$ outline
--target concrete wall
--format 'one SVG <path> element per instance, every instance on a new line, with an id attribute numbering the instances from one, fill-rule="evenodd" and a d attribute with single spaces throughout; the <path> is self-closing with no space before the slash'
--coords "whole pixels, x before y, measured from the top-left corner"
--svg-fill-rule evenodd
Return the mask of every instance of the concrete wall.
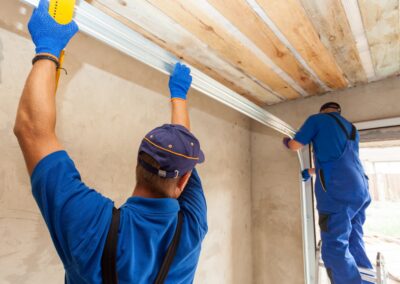
<path id="1" fill-rule="evenodd" d="M 254 283 L 303 283 L 302 275 L 303 263 L 302 256 L 299 182 L 299 165 L 295 154 L 286 150 L 281 144 L 282 136 L 271 130 L 253 121 L 252 126 L 252 189 L 253 211 L 253 249 Z M 269 107 L 266 109 L 296 128 L 300 127 L 306 118 L 310 115 L 318 112 L 321 105 L 329 101 L 336 101 L 341 104 L 344 116 L 353 122 L 364 121 L 400 116 L 399 92 L 400 88 L 400 79 L 396 77 L 323 96 L 307 98 Z"/>
<path id="2" fill-rule="evenodd" d="M 63 76 L 57 97 L 58 117 L 57 133 L 63 144 L 74 160 L 86 183 L 121 204 L 130 196 L 135 182 L 134 170 L 137 149 L 141 139 L 149 129 L 169 121 L 170 117 L 167 77 L 83 35 L 78 35 L 69 46 L 65 64 L 69 76 Z M 0 283 L 27 283 L 31 284 L 54 283 L 63 283 L 63 268 L 56 254 L 43 221 L 31 195 L 29 181 L 22 156 L 12 130 L 18 102 L 25 79 L 30 69 L 34 50 L 25 28 L 31 10 L 20 11 L 21 4 L 13 0 L 2 0 L 0 12 L 0 229 Z M 191 109 L 192 129 L 202 143 L 207 162 L 199 167 L 208 202 L 209 233 L 205 239 L 195 283 L 252 283 L 251 228 L 250 122 L 247 118 L 192 90 L 189 95 Z"/>

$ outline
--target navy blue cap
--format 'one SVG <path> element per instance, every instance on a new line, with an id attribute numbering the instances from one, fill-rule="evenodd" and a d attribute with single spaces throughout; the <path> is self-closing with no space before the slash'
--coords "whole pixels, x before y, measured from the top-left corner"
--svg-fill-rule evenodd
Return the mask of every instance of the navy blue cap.
<path id="1" fill-rule="evenodd" d="M 139 158 L 138 161 L 143 168 L 163 178 L 177 178 L 192 170 L 196 165 L 196 164 L 204 162 L 205 158 L 203 153 L 200 148 L 200 143 L 197 139 L 188 129 L 181 125 L 171 124 L 165 124 L 160 127 L 158 127 L 149 132 L 143 139 L 139 148 L 139 154 L 143 152 L 149 155 L 160 165 L 159 169 L 156 168 Z"/>

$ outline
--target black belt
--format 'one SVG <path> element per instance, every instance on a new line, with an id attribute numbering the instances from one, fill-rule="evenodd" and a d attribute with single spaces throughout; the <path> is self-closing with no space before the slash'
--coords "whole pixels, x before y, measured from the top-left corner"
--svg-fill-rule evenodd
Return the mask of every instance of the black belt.
<path id="1" fill-rule="evenodd" d="M 114 207 L 112 213 L 112 218 L 105 245 L 101 261 L 102 271 L 103 284 L 118 284 L 118 278 L 116 264 L 117 250 L 118 236 L 118 232 L 120 220 L 120 211 Z M 183 220 L 181 210 L 178 213 L 178 223 L 172 240 L 169 246 L 158 274 L 155 281 L 155 284 L 163 284 L 167 276 L 177 250 L 180 238 Z"/>

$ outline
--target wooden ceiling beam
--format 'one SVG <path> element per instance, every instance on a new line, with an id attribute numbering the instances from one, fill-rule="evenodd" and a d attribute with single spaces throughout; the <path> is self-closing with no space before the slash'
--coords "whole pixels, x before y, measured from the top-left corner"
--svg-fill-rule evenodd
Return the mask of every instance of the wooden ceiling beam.
<path id="1" fill-rule="evenodd" d="M 319 94 L 324 92 L 320 85 L 313 79 L 311 74 L 300 64 L 291 52 L 279 39 L 274 33 L 248 4 L 245 0 L 231 0 L 228 6 L 226 0 L 208 0 L 217 10 L 241 31 L 246 36 L 252 41 L 278 66 L 285 72 L 294 79 L 295 82 L 311 95 Z"/>
<path id="2" fill-rule="evenodd" d="M 249 99 L 259 105 L 271 105 L 284 100 L 272 92 L 255 79 L 245 75 L 239 70 L 216 55 L 207 46 L 176 23 L 171 20 L 157 9 L 145 1 L 139 0 L 131 0 L 128 2 L 113 0 L 89 0 L 88 2 L 105 13 L 114 18 L 158 45 L 211 77 L 241 95 Z"/>
<path id="3" fill-rule="evenodd" d="M 250 49 L 233 36 L 214 19 L 207 14 L 201 7 L 201 1 L 197 0 L 175 0 L 171 1 L 159 0 L 146 0 L 190 32 L 206 44 L 222 58 L 231 64 L 242 70 L 245 73 L 257 79 L 265 85 L 270 87 L 273 91 L 288 99 L 293 99 L 301 97 L 299 93 L 253 53 Z"/>
<path id="4" fill-rule="evenodd" d="M 340 1 L 334 0 L 301 0 L 301 2 L 319 35 L 322 42 L 329 50 L 335 58 L 337 63 L 343 71 L 346 77 L 352 85 L 359 83 L 367 82 L 367 77 L 362 64 L 353 34 L 347 19 L 345 11 Z"/>
<path id="5" fill-rule="evenodd" d="M 257 2 L 263 9 L 268 16 L 274 23 L 303 58 L 325 84 L 332 89 L 341 89 L 347 87 L 348 84 L 341 69 L 337 64 L 334 58 L 320 40 L 318 35 L 299 0 L 257 0 Z"/>
<path id="6" fill-rule="evenodd" d="M 396 74 L 400 73 L 400 30 L 399 7 L 399 0 L 357 0 L 360 8 L 367 39 L 369 43 L 371 55 L 377 79 L 379 79 Z"/>

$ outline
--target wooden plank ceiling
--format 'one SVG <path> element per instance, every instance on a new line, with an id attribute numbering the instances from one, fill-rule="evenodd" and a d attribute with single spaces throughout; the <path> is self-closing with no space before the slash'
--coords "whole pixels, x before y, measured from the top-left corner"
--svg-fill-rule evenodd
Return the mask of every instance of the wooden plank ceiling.
<path id="1" fill-rule="evenodd" d="M 357 12 L 349 11 L 348 4 L 336 0 L 170 0 L 87 0 L 93 5 L 115 18 L 160 46 L 240 94 L 262 106 L 324 93 L 400 74 L 400 40 L 399 0 L 341 0 L 354 2 Z M 354 15 L 362 24 L 361 32 L 356 32 L 355 21 L 347 17 Z M 360 50 L 359 42 L 368 42 L 367 50 Z M 370 76 L 372 68 L 374 76 Z"/>

